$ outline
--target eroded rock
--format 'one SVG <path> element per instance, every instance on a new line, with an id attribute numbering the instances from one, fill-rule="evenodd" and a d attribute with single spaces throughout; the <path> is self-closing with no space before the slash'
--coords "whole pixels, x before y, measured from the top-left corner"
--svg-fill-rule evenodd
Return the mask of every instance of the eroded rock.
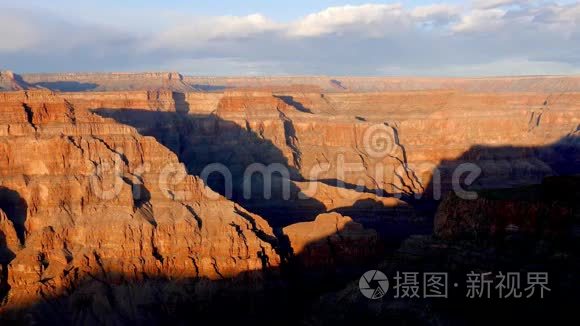
<path id="1" fill-rule="evenodd" d="M 307 266 L 333 266 L 348 263 L 362 262 L 377 253 L 378 237 L 376 231 L 370 229 L 366 229 L 360 224 L 353 221 L 352 218 L 335 213 L 325 213 L 317 216 L 315 220 L 311 222 L 305 222 L 293 224 L 283 229 L 283 233 L 288 239 L 294 255 L 298 258 L 301 263 Z"/>

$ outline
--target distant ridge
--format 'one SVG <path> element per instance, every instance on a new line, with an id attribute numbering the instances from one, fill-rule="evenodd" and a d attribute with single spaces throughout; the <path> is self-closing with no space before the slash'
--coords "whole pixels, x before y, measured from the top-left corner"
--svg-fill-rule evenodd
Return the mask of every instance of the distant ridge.
<path id="1" fill-rule="evenodd" d="M 0 91 L 8 91 L 25 90 L 30 89 L 35 87 L 32 87 L 22 80 L 21 76 L 18 75 L 9 70 L 0 70 Z"/>
<path id="2" fill-rule="evenodd" d="M 388 92 L 430 90 L 452 90 L 489 93 L 528 92 L 553 93 L 562 92 L 580 92 L 580 76 L 514 76 L 450 78 L 446 77 L 362 77 L 340 76 L 268 76 L 246 77 L 185 76 L 177 72 L 160 72 L 62 73 L 37 73 L 17 75 L 9 71 L 3 71 L 0 75 L 0 91 L 39 88 L 45 88 L 55 91 L 71 92 L 80 91 L 118 91 L 141 90 L 168 90 L 178 92 L 220 92 L 238 89 L 244 90 L 253 89 L 277 92 L 319 92 L 323 93 L 358 92 Z"/>
<path id="3" fill-rule="evenodd" d="M 426 90 L 454 90 L 474 92 L 580 92 L 580 76 L 542 76 L 488 77 L 452 78 L 442 77 L 367 77 L 303 76 L 281 77 L 206 77 L 184 76 L 184 82 L 193 85 L 202 85 L 208 89 L 245 88 L 254 87 L 279 87 L 291 85 L 305 85 L 319 88 L 326 92 L 380 92 Z"/>
<path id="4" fill-rule="evenodd" d="M 145 72 L 141 73 L 119 72 L 114 72 L 110 73 L 54 73 L 24 74 L 23 79 L 28 83 L 56 91 L 115 91 L 138 90 L 170 90 L 180 92 L 194 91 L 195 89 L 183 82 L 183 76 L 176 72 Z"/>

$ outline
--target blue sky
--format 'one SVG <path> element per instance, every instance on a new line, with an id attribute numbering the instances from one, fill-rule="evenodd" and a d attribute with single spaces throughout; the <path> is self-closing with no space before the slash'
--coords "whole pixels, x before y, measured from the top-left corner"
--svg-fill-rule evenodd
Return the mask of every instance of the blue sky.
<path id="1" fill-rule="evenodd" d="M 286 1 L 264 0 L 239 0 L 205 1 L 170 0 L 165 1 L 135 0 L 116 1 L 112 0 L 94 1 L 85 1 L 57 0 L 50 1 L 42 0 L 15 1 L 0 0 L 0 4 L 7 7 L 45 9 L 60 13 L 69 13 L 80 12 L 87 18 L 93 20 L 106 19 L 106 15 L 112 12 L 145 11 L 174 10 L 194 15 L 207 16 L 236 15 L 246 15 L 256 13 L 262 13 L 270 17 L 283 21 L 289 21 L 295 18 L 333 6 L 354 5 L 359 5 L 371 2 L 367 0 L 338 1 L 334 0 L 304 0 Z M 434 3 L 438 1 L 414 0 L 412 1 L 399 1 L 404 5 L 410 7 Z M 375 3 L 393 3 L 393 1 L 371 1 Z M 445 3 L 460 3 L 463 1 L 451 0 Z"/>
<path id="2" fill-rule="evenodd" d="M 169 70 L 200 75 L 428 75 L 455 76 L 550 74 L 580 74 L 580 3 L 573 0 L 512 0 L 434 1 L 420 0 L 395 2 L 366 0 L 336 1 L 270 1 L 260 0 L 238 1 L 231 0 L 210 2 L 177 0 L 161 1 L 85 1 L 81 3 L 65 0 L 46 1 L 34 0 L 16 2 L 0 0 L 0 68 L 21 72 L 44 71 L 152 71 Z"/>

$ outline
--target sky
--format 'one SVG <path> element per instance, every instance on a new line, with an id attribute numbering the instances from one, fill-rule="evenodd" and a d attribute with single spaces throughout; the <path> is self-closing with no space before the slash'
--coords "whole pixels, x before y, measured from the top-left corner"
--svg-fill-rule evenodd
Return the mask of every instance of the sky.
<path id="1" fill-rule="evenodd" d="M 482 76 L 560 74 L 580 74 L 580 1 L 560 0 L 451 0 L 437 1 L 421 0 L 396 2 L 364 0 L 337 1 L 325 0 L 268 1 L 264 0 L 191 1 L 179 0 L 158 1 L 136 0 L 115 1 L 109 0 L 76 2 L 67 0 L 44 0 L 14 1 L 0 0 L 0 69 L 9 69 L 19 73 L 38 72 L 176 71 L 189 75 L 231 75 L 242 76 L 265 75 L 345 75 L 368 76 Z"/>

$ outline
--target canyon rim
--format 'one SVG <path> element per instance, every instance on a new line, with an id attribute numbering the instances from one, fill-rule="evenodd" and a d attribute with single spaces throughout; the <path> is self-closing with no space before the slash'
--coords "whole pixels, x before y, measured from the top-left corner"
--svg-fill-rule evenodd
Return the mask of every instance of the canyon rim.
<path id="1" fill-rule="evenodd" d="M 10 324 L 148 324 L 206 322 L 239 322 L 295 324 L 345 324 L 357 321 L 429 324 L 457 324 L 495 321 L 489 309 L 505 314 L 505 320 L 556 320 L 573 316 L 578 292 L 580 224 L 578 180 L 580 153 L 580 77 L 557 76 L 484 78 L 190 77 L 178 73 L 24 74 L 2 71 L 0 83 L 0 322 Z M 545 297 L 524 299 L 466 298 L 468 286 L 465 276 L 477 272 L 487 275 L 521 275 L 522 285 L 530 272 L 550 276 Z M 403 297 L 397 275 L 420 277 L 413 286 L 421 287 L 424 273 L 444 272 L 450 280 L 447 298 Z M 367 270 L 382 270 L 393 286 L 379 300 L 367 299 L 359 288 L 359 279 Z"/>

